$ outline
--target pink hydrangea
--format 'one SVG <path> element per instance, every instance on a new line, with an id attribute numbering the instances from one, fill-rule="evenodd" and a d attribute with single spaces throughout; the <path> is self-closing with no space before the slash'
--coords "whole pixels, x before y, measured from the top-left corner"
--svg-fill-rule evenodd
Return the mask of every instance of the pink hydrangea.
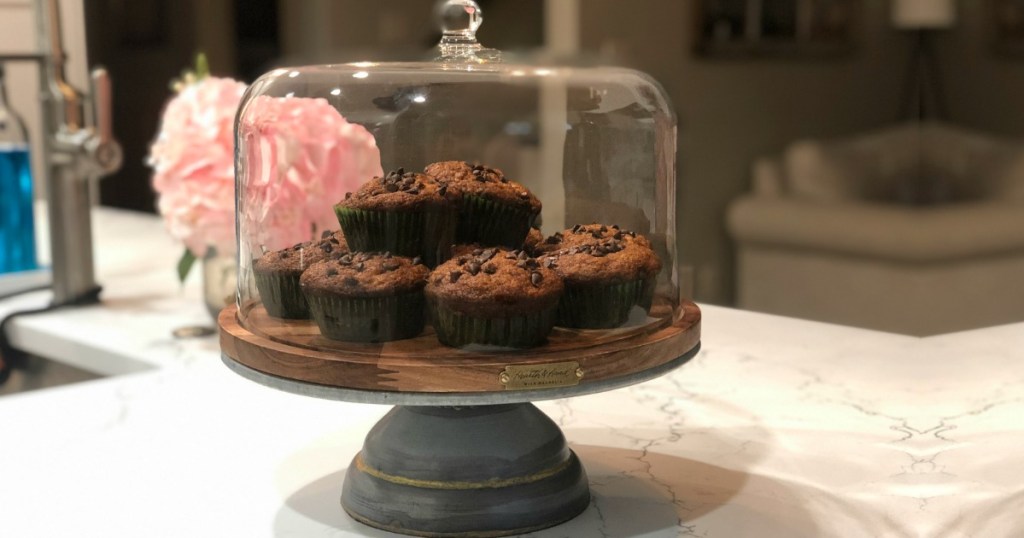
<path id="1" fill-rule="evenodd" d="M 159 196 L 158 208 L 171 235 L 182 242 L 195 255 L 202 258 L 211 246 L 222 252 L 233 252 L 235 243 L 234 210 L 234 148 L 233 127 L 234 117 L 246 85 L 228 78 L 205 77 L 195 83 L 187 85 L 169 102 L 164 111 L 160 131 L 150 150 L 149 163 L 154 169 L 153 186 Z"/>
<path id="2" fill-rule="evenodd" d="M 239 201 L 242 209 L 241 233 L 254 250 L 264 249 L 275 250 L 309 239 L 324 230 L 339 228 L 333 207 L 347 192 L 354 191 L 369 178 L 382 175 L 379 150 L 372 134 L 360 125 L 349 122 L 323 98 L 281 98 L 258 96 L 247 102 L 240 114 L 239 143 L 243 146 L 240 165 L 245 167 L 240 185 L 244 193 Z"/>

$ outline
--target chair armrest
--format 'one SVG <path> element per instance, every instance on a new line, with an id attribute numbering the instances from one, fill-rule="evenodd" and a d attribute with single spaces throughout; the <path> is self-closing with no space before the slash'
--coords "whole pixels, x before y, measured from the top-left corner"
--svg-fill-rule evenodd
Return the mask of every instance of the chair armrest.
<path id="1" fill-rule="evenodd" d="M 915 208 L 888 204 L 848 203 L 823 204 L 788 198 L 769 198 L 745 196 L 731 203 L 727 211 L 727 229 L 739 245 L 756 245 L 807 250 L 914 263 L 946 261 L 1013 252 L 1024 253 L 1024 204 L 995 202 L 947 205 L 924 208 Z"/>

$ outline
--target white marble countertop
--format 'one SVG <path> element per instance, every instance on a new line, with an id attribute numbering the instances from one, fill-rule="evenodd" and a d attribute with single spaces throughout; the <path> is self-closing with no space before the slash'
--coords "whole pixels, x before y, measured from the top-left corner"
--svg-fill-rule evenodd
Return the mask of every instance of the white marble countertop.
<path id="1" fill-rule="evenodd" d="M 1020 514 L 1024 480 L 1024 324 L 922 339 L 704 306 L 703 351 L 687 365 L 663 378 L 618 391 L 539 404 L 561 427 L 588 470 L 594 495 L 592 506 L 578 518 L 532 537 L 818 536 L 995 537 L 1024 535 Z M 194 281 L 181 289 L 172 272 L 179 252 L 150 217 L 101 210 L 97 225 L 99 275 L 106 288 L 103 305 L 22 318 L 15 326 L 15 343 L 115 377 L 0 398 L 0 535 L 20 537 L 392 536 L 351 522 L 337 504 L 345 469 L 371 426 L 388 408 L 324 401 L 279 392 L 241 379 L 221 365 L 216 339 L 173 340 L 169 331 L 183 324 L 208 323 Z M 45 303 L 45 293 L 0 304 L 0 311 Z"/>

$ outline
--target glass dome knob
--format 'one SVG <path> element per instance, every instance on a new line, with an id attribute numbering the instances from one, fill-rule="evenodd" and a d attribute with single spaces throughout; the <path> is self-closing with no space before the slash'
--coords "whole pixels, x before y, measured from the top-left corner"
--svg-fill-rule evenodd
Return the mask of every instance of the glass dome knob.
<path id="1" fill-rule="evenodd" d="M 445 36 L 449 36 L 467 38 L 475 41 L 475 33 L 482 23 L 483 19 L 481 9 L 474 0 L 443 0 L 436 5 L 436 14 L 440 28 Z"/>
<path id="2" fill-rule="evenodd" d="M 439 26 L 442 31 L 442 38 L 438 45 L 440 52 L 439 60 L 445 62 L 458 62 L 481 63 L 500 61 L 500 54 L 495 50 L 482 47 L 476 38 L 476 32 L 483 21 L 482 11 L 477 3 L 473 0 L 440 0 L 435 6 L 435 13 Z"/>

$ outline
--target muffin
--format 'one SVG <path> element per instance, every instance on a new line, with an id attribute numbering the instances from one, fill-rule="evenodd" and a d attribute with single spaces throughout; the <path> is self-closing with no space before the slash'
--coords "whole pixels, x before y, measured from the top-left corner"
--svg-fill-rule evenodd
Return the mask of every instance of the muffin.
<path id="1" fill-rule="evenodd" d="M 460 204 L 456 241 L 460 243 L 477 243 L 487 246 L 501 246 L 511 248 L 521 248 L 531 226 L 541 212 L 541 201 L 522 185 L 505 177 L 501 171 L 481 165 L 471 165 L 463 161 L 444 161 L 427 165 L 425 173 L 458 188 L 462 196 Z"/>
<path id="2" fill-rule="evenodd" d="M 455 256 L 432 271 L 425 289 L 425 293 L 434 328 L 441 343 L 455 348 L 475 344 L 491 345 L 512 348 L 528 348 L 542 344 L 553 327 L 559 298 L 563 290 L 561 278 L 551 269 L 546 267 L 523 251 L 494 248 L 486 248 Z"/>
<path id="3" fill-rule="evenodd" d="M 335 205 L 336 215 L 352 250 L 361 252 L 388 251 L 400 256 L 413 257 L 419 256 L 431 268 L 448 257 L 447 248 L 453 243 L 457 214 L 458 189 L 427 175 L 410 172 L 400 168 L 382 177 L 376 177 L 364 184 L 354 193 L 348 193 L 344 200 Z"/>
<path id="4" fill-rule="evenodd" d="M 309 310 L 324 336 L 338 340 L 360 342 L 382 342 L 415 337 L 422 331 L 424 324 L 424 305 L 423 290 L 429 270 L 419 258 L 401 257 L 386 253 L 348 253 L 336 259 L 323 260 L 309 267 L 301 276 L 300 285 L 309 306 Z"/>
<path id="5" fill-rule="evenodd" d="M 556 324 L 565 327 L 591 329 L 602 329 L 618 327 L 627 321 L 632 309 L 638 306 L 646 312 L 650 309 L 656 277 L 661 267 L 661 263 L 647 239 L 640 235 L 611 226 L 593 224 L 576 226 L 550 236 L 539 247 L 538 257 L 543 265 L 552 267 L 565 281 L 565 291 L 559 305 Z"/>
<path id="6" fill-rule="evenodd" d="M 330 257 L 343 255 L 349 251 L 345 237 L 340 231 L 324 231 L 320 239 L 298 244 L 282 250 L 268 252 L 254 262 L 253 269 L 256 285 L 268 314 L 274 317 L 286 319 L 309 319 L 308 307 L 299 287 L 300 277 L 304 270 L 313 264 Z"/>
<path id="7" fill-rule="evenodd" d="M 544 242 L 544 237 L 539 229 L 531 227 L 521 247 L 531 255 L 535 255 L 539 246 Z"/>

